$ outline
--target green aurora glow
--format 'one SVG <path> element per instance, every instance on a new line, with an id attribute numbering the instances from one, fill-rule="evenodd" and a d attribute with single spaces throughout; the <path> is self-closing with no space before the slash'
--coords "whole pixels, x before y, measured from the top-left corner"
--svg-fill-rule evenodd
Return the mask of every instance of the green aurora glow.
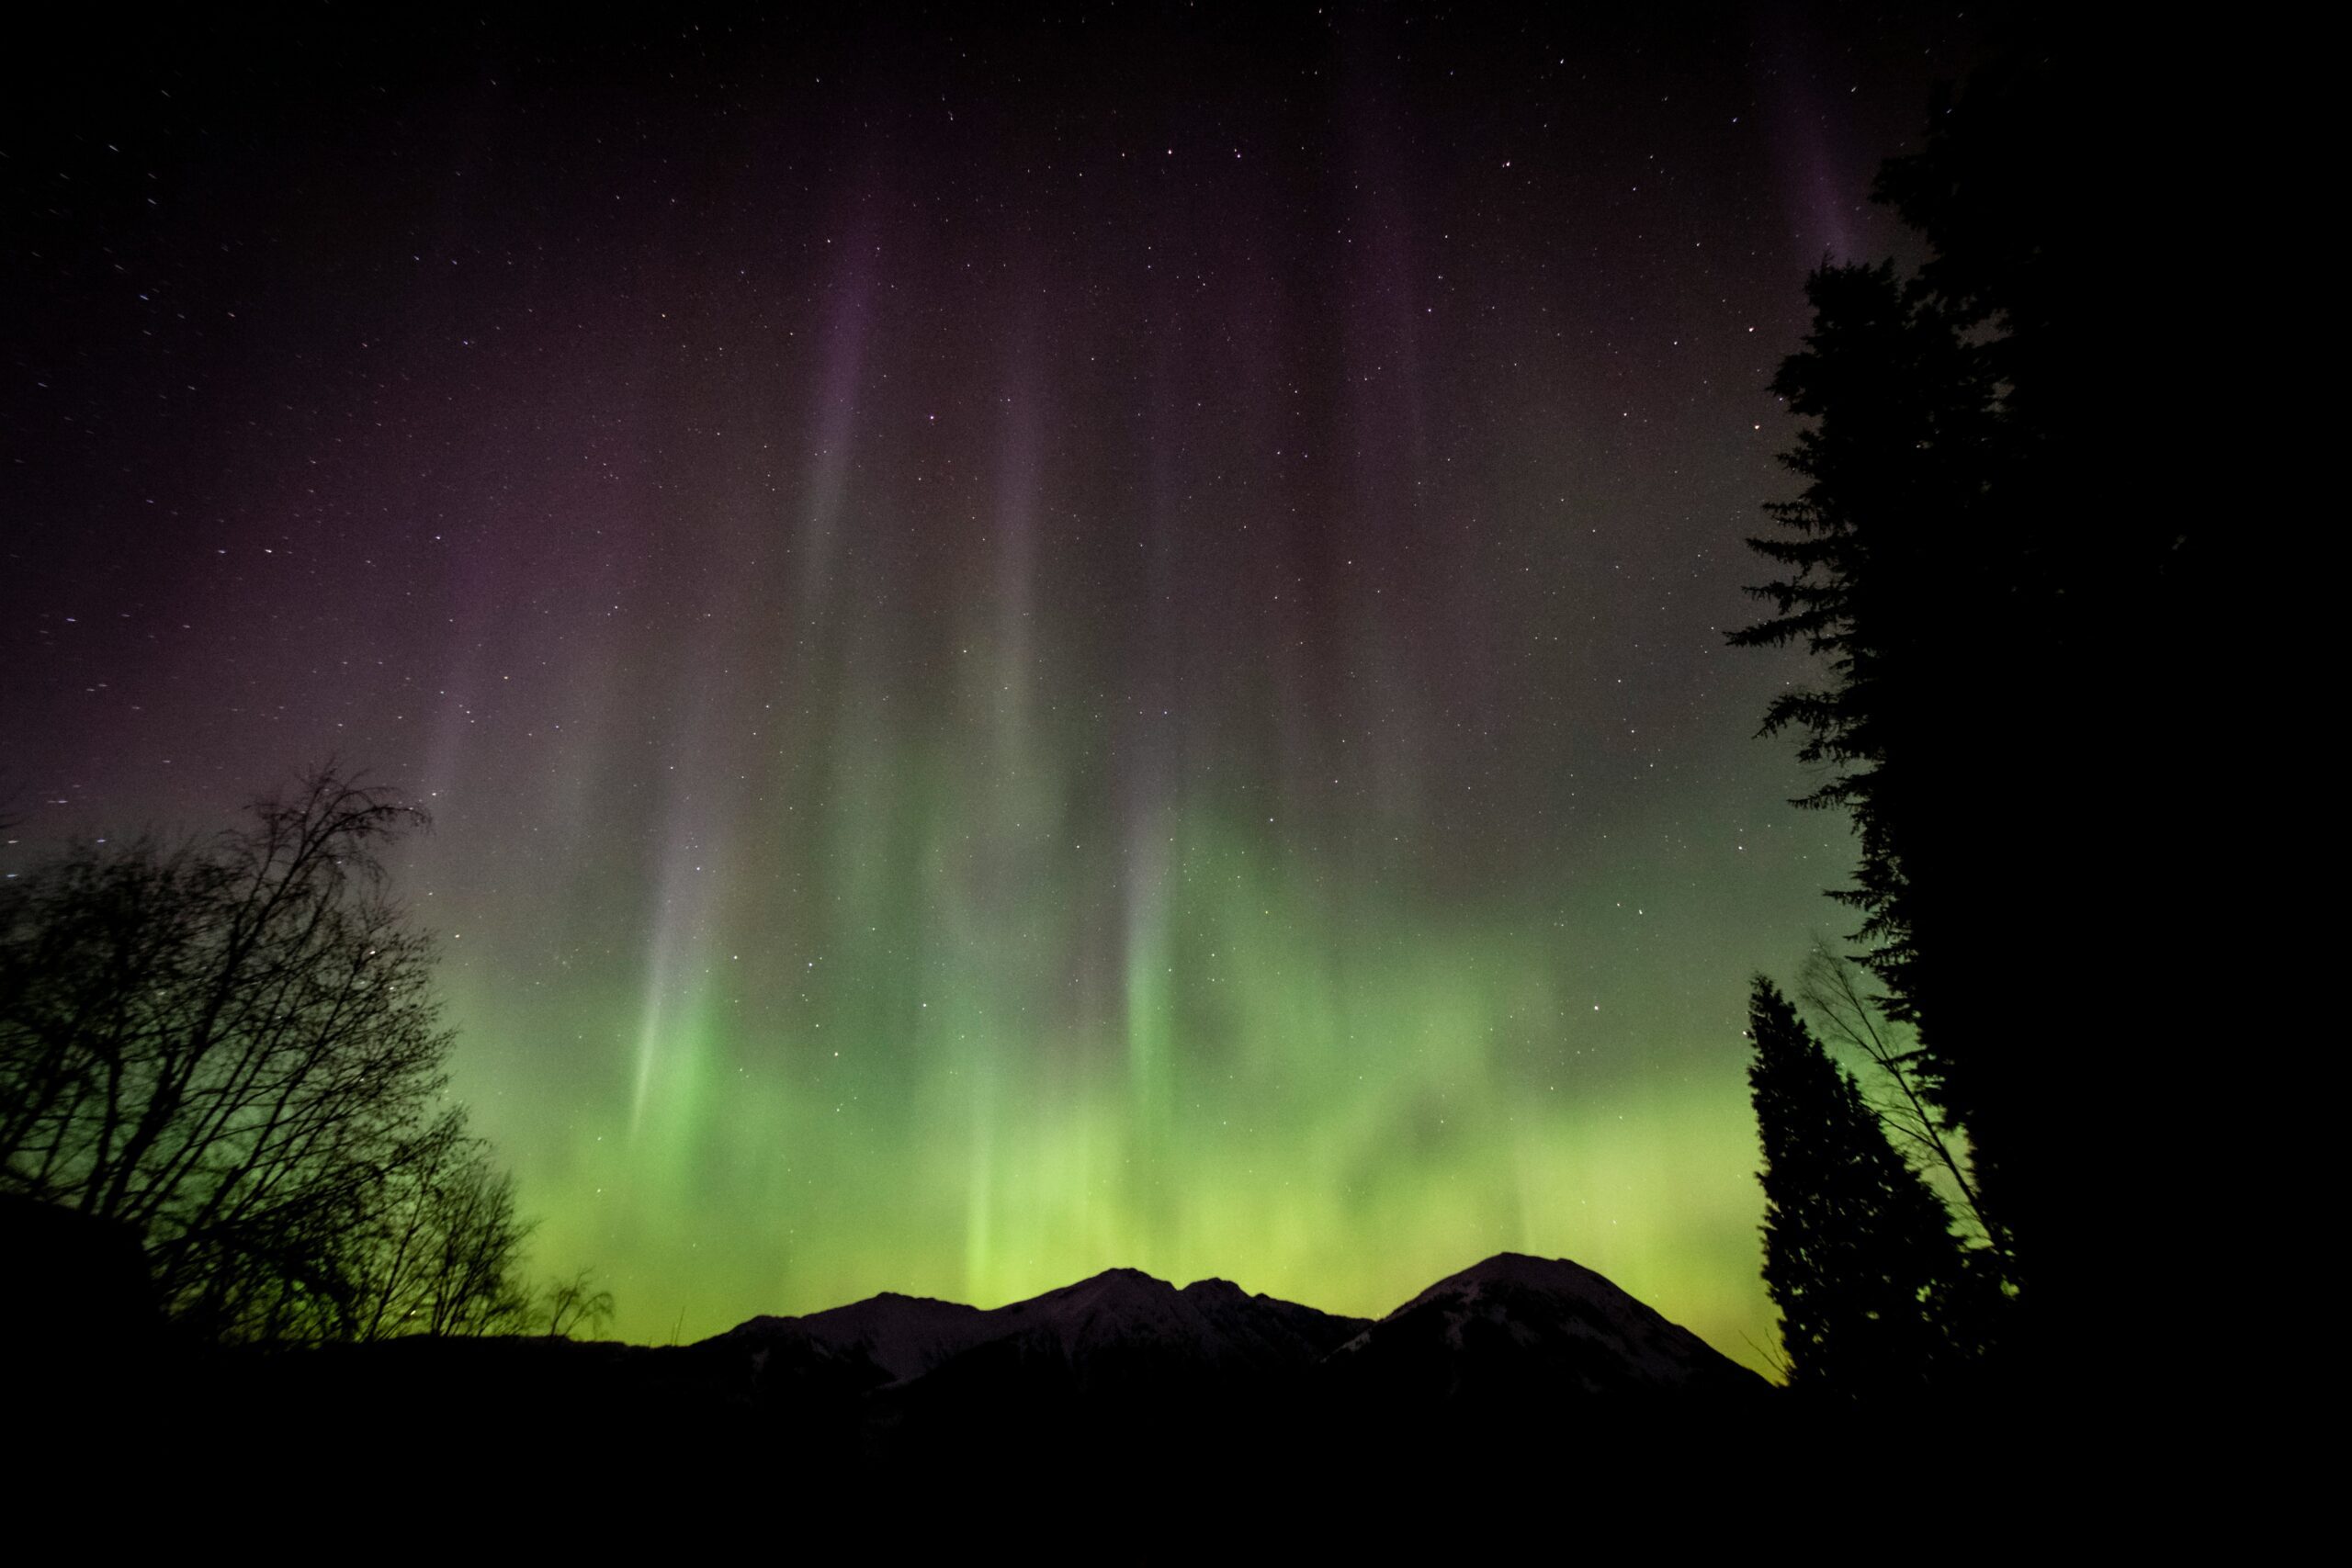
<path id="1" fill-rule="evenodd" d="M 422 798 L 436 828 L 401 851 L 396 887 L 442 942 L 458 1092 L 516 1174 L 542 1273 L 602 1272 L 624 1337 L 662 1342 L 892 1290 L 995 1304 L 1120 1265 L 1370 1314 L 1501 1248 L 1576 1258 L 1753 1366 L 1771 1342 L 1742 1029 L 1750 972 L 1791 973 L 1852 868 L 1846 824 L 1787 807 L 1812 782 L 1756 723 L 1804 660 L 1726 650 L 1792 427 L 1766 387 L 1805 328 L 1804 270 L 1893 240 L 1859 195 L 1971 46 L 1959 24 L 1840 21 L 1834 39 L 1728 11 L 1672 34 L 1591 18 L 1205 17 L 1179 11 L 1112 22 L 895 30 L 883 19 L 570 38 L 488 23 L 317 46 L 273 75 L 226 21 L 221 71 L 183 64 L 196 39 L 66 84 L 74 110 L 31 120 L 10 167 L 41 171 L 40 243 L 6 308 L 24 373 L 0 390 L 13 449 L 0 613 L 11 671 L 0 748 L 32 814 L 0 856 L 11 868 L 71 834 L 221 826 L 241 802 L 334 752 Z"/>

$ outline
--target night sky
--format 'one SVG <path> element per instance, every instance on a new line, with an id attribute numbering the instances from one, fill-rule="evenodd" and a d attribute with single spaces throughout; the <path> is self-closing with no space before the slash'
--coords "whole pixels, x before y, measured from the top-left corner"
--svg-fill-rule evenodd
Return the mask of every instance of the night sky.
<path id="1" fill-rule="evenodd" d="M 331 753 L 422 800 L 435 826 L 400 852 L 397 889 L 441 941 L 458 1089 L 517 1176 L 543 1274 L 594 1265 L 617 1296 L 616 1334 L 659 1341 L 892 1289 L 992 1305 L 1120 1264 L 1372 1314 L 1498 1249 L 1576 1258 L 1754 1366 L 1772 1341 L 1742 1030 L 1747 980 L 1852 924 L 1823 894 L 1853 865 L 1844 819 L 1787 807 L 1809 779 L 1758 718 L 1804 660 L 1726 649 L 1795 424 L 1764 389 L 1804 330 L 1810 265 L 1902 250 L 1892 218 L 1862 200 L 1879 159 L 1917 142 L 1932 87 L 1980 57 L 1973 17 L 1892 22 L 1849 9 L 1683 11 L 1671 27 L 1519 17 L 1200 6 L 985 22 L 956 6 L 923 19 L 683 23 L 592 36 L 306 9 L 266 29 L 130 38 L 110 23 L 12 51 L 0 100 L 5 375 L 0 380 L 0 777 L 14 873 L 73 836 L 209 829 Z"/>

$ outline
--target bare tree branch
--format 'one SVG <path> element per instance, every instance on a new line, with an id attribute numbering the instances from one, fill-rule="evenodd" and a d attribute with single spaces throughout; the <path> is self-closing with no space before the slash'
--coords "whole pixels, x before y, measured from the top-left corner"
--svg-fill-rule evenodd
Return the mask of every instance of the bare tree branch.
<path id="1" fill-rule="evenodd" d="M 1923 1097 L 1908 1064 L 1913 1050 L 1894 1033 L 1900 1026 L 1888 1020 L 1878 999 L 1862 991 L 1858 965 L 1816 940 L 1800 973 L 1799 999 L 1825 1033 L 1859 1052 L 1877 1068 L 1884 1087 L 1868 1098 L 1889 1132 L 1919 1149 L 1931 1165 L 1945 1173 L 1954 1185 L 1980 1237 L 1996 1251 L 2007 1255 L 2007 1237 L 1986 1219 L 1965 1161 L 1944 1121 Z"/>

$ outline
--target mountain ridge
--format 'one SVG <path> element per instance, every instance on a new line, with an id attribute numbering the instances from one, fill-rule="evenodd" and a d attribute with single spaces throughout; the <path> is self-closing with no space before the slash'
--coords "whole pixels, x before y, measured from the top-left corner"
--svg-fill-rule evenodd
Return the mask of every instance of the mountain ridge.
<path id="1" fill-rule="evenodd" d="M 889 1292 L 803 1316 L 761 1315 L 697 1344 L 752 1349 L 764 1371 L 782 1350 L 786 1362 L 804 1350 L 870 1371 L 866 1380 L 875 1390 L 911 1383 L 994 1346 L 993 1357 L 1029 1365 L 1056 1360 L 1073 1367 L 1104 1357 L 1133 1362 L 1143 1357 L 1221 1374 L 1249 1370 L 1269 1372 L 1310 1365 L 1371 1320 L 1344 1317 L 1243 1289 L 1216 1277 L 1178 1287 L 1136 1269 L 1114 1268 L 1036 1295 L 989 1309 Z"/>
<path id="2" fill-rule="evenodd" d="M 1120 1266 L 993 1309 L 890 1292 L 800 1316 L 760 1314 L 697 1344 L 765 1353 L 791 1346 L 869 1368 L 874 1389 L 912 1383 L 983 1350 L 1027 1365 L 1056 1359 L 1074 1366 L 1097 1357 L 1179 1359 L 1208 1371 L 1290 1370 L 1336 1365 L 1350 1381 L 1389 1371 L 1416 1386 L 1430 1383 L 1431 1359 L 1461 1361 L 1437 1379 L 1454 1393 L 1527 1378 L 1595 1392 L 1764 1386 L 1763 1380 L 1597 1272 L 1573 1261 L 1505 1251 L 1442 1278 L 1377 1319 L 1331 1314 L 1211 1277 L 1181 1287 L 1140 1269 Z"/>
<path id="3" fill-rule="evenodd" d="M 993 1309 L 889 1291 L 801 1316 L 759 1314 L 694 1344 L 654 1347 L 546 1337 L 403 1339 L 296 1350 L 228 1350 L 163 1365 L 155 1397 L 176 1407 L 202 1404 L 294 1430 L 357 1423 L 375 1432 L 435 1432 L 453 1410 L 512 1409 L 556 1430 L 641 1430 L 737 1452 L 784 1458 L 808 1476 L 1144 1476 L 1156 1465 L 1336 1483 L 1356 1465 L 1484 1473 L 1532 1455 L 1574 1452 L 1598 1463 L 1650 1441 L 1724 1442 L 1803 1404 L 1767 1396 L 1770 1386 L 1598 1274 L 1570 1261 L 1500 1253 L 1439 1280 L 1376 1319 L 1340 1316 L 1211 1277 L 1180 1287 L 1135 1269 L 1113 1269 Z"/>

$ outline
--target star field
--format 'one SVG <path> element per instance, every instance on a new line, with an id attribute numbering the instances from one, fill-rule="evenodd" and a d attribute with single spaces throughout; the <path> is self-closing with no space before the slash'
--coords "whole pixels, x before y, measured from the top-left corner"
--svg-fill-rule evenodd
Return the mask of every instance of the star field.
<path id="1" fill-rule="evenodd" d="M 1803 661 L 1726 650 L 1792 424 L 1764 388 L 1804 329 L 1807 267 L 1900 244 L 1862 193 L 1977 45 L 1969 22 L 1880 27 L 1801 9 L 1710 13 L 1676 28 L 1452 14 L 848 17 L 555 38 L 469 21 L 184 35 L 17 60 L 2 146 L 8 276 L 0 483 L 0 774 L 14 870 L 71 834 L 201 829 L 330 753 L 414 793 L 436 820 L 396 868 L 400 891 L 441 938 L 458 1089 L 517 1176 L 545 1269 L 601 1269 L 628 1338 L 664 1340 L 890 1289 L 993 1304 L 1118 1264 L 1370 1314 L 1498 1249 L 1576 1258 L 1752 1364 L 1770 1337 L 1741 1027 L 1747 975 L 1792 969 L 1853 863 L 1843 822 L 1787 808 L 1809 782 L 1757 719 Z"/>

